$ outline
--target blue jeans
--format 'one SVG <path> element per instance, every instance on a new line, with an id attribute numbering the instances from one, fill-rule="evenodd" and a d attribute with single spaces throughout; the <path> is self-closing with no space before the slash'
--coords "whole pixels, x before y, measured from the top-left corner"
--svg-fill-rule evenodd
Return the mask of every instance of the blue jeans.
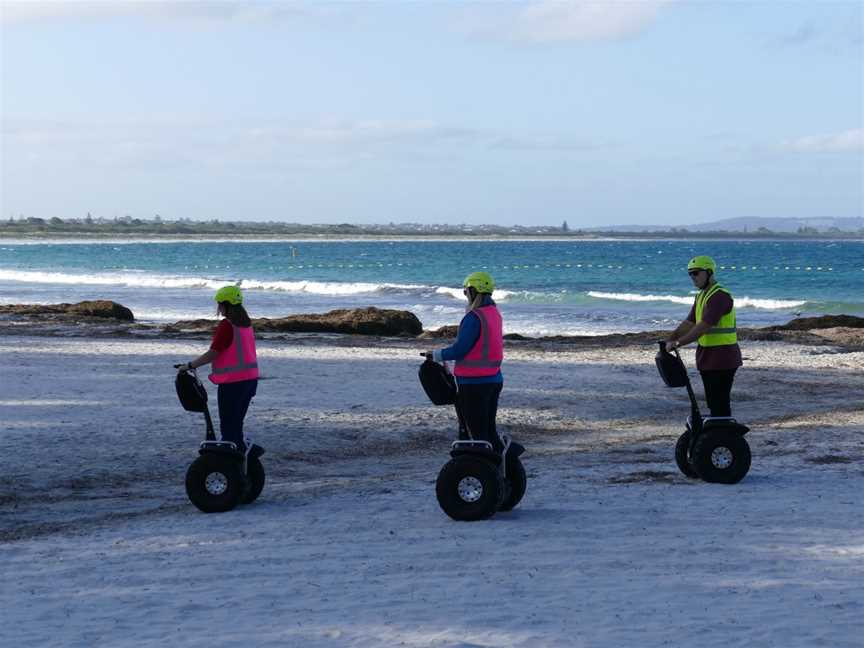
<path id="1" fill-rule="evenodd" d="M 257 391 L 258 379 L 229 383 L 218 384 L 217 392 L 221 437 L 223 441 L 233 442 L 241 451 L 245 451 L 243 432 L 243 422 L 251 401 Z"/>

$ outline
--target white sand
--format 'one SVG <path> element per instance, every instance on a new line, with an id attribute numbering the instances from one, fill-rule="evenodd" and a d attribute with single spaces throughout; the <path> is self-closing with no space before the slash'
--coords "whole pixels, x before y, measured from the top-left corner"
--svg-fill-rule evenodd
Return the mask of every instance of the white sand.
<path id="1" fill-rule="evenodd" d="M 0 337 L 0 426 L 3 442 L 0 477 L 0 645 L 7 646 L 542 646 L 639 647 L 664 646 L 861 646 L 864 627 L 864 434 L 864 354 L 776 343 L 749 343 L 733 395 L 735 415 L 752 427 L 753 468 L 741 484 L 721 487 L 685 479 L 673 465 L 672 448 L 688 410 L 685 393 L 663 387 L 654 368 L 652 346 L 555 352 L 509 349 L 499 422 L 530 449 L 524 458 L 529 475 L 528 493 L 517 511 L 477 523 L 453 523 L 437 507 L 433 485 L 455 427 L 452 409 L 431 407 L 416 380 L 416 348 L 399 342 L 380 349 L 341 347 L 319 341 L 262 343 L 259 350 L 265 375 L 247 421 L 257 441 L 266 447 L 267 487 L 257 504 L 222 515 L 200 515 L 185 498 L 182 478 L 203 433 L 203 419 L 181 409 L 173 392 L 173 363 L 194 357 L 206 342 L 100 340 Z"/>

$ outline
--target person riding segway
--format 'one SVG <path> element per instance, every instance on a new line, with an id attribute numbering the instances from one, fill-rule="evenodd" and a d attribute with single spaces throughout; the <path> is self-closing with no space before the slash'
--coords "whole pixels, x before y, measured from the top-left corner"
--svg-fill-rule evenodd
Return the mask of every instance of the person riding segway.
<path id="1" fill-rule="evenodd" d="M 750 451 L 743 437 L 748 428 L 737 423 L 731 415 L 731 389 L 736 371 L 743 363 L 737 339 L 737 321 L 733 298 L 730 292 L 716 281 L 716 263 L 710 256 L 698 255 L 688 262 L 688 273 L 698 292 L 690 312 L 661 347 L 661 352 L 658 356 L 658 368 L 663 364 L 673 367 L 673 360 L 662 355 L 674 353 L 682 346 L 697 340 L 696 365 L 701 376 L 711 417 L 702 419 L 687 378 L 686 383 L 692 404 L 692 414 L 685 433 L 681 435 L 676 446 L 676 461 L 683 474 L 693 477 L 699 476 L 706 480 L 733 483 L 743 478 L 750 466 Z M 682 383 L 669 386 L 686 386 Z M 701 434 L 712 430 L 712 434 Z"/>
<path id="2" fill-rule="evenodd" d="M 189 467 L 186 478 L 187 494 L 194 505 L 204 512 L 217 512 L 229 510 L 239 503 L 251 503 L 259 496 L 264 486 L 265 474 L 259 457 L 265 452 L 260 446 L 253 444 L 244 436 L 243 423 L 251 401 L 256 394 L 259 375 L 254 333 L 248 314 L 242 305 L 243 295 L 239 287 L 230 285 L 219 288 L 214 298 L 217 303 L 217 315 L 223 316 L 214 333 L 210 349 L 190 362 L 178 365 L 177 391 L 185 408 L 194 411 L 204 411 L 207 424 L 207 435 L 199 450 L 200 456 Z M 216 384 L 220 425 L 221 441 L 216 440 L 206 401 L 206 391 L 197 378 L 196 368 L 213 363 L 209 379 Z"/>
<path id="3" fill-rule="evenodd" d="M 449 347 L 425 352 L 427 363 L 454 361 L 455 393 L 453 399 L 459 424 L 458 440 L 451 445 L 451 460 L 441 469 L 436 484 L 436 495 L 441 508 L 454 520 L 476 520 L 491 517 L 497 510 L 508 511 L 517 505 L 525 493 L 527 478 L 519 457 L 524 451 L 524 447 L 499 434 L 495 425 L 499 398 L 503 385 L 503 376 L 500 369 L 503 358 L 503 324 L 501 315 L 491 296 L 496 284 L 487 272 L 473 272 L 463 281 L 463 292 L 469 302 L 461 322 L 455 343 Z M 421 368 L 421 382 L 437 374 Z M 423 384 L 431 398 L 430 388 Z"/>
<path id="4" fill-rule="evenodd" d="M 715 280 L 716 264 L 710 256 L 696 256 L 688 262 L 688 273 L 694 285 L 699 291 L 687 318 L 679 324 L 665 344 L 668 352 L 697 340 L 696 365 L 702 379 L 709 409 L 713 417 L 731 417 L 731 389 L 736 371 L 743 363 L 737 339 L 737 324 L 733 298 L 730 292 Z"/>

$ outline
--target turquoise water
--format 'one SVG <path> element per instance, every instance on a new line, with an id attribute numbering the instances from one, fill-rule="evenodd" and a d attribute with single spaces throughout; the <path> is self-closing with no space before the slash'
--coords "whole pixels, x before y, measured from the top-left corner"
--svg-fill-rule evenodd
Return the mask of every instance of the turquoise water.
<path id="1" fill-rule="evenodd" d="M 508 331 L 529 334 L 586 334 L 667 328 L 685 316 L 694 294 L 686 270 L 686 261 L 695 254 L 712 254 L 720 266 L 718 277 L 735 295 L 741 327 L 786 322 L 797 314 L 843 313 L 864 316 L 864 241 L 696 241 L 682 240 L 584 241 L 304 241 L 284 242 L 0 243 L 0 300 L 4 303 L 50 303 L 100 298 L 113 299 L 130 307 L 141 321 L 169 321 L 212 314 L 212 289 L 228 282 L 240 282 L 247 292 L 247 303 L 253 316 L 272 316 L 369 305 L 413 310 L 428 329 L 457 321 L 462 311 L 460 281 L 470 272 L 481 268 L 493 274 L 500 289 L 495 293 L 506 318 Z"/>

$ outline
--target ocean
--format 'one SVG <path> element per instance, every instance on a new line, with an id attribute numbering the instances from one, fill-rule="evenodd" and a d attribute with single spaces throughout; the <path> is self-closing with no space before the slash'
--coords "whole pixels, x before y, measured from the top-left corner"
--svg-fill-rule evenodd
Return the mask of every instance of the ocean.
<path id="1" fill-rule="evenodd" d="M 685 317 L 695 294 L 686 272 L 687 260 L 698 253 L 712 255 L 719 265 L 718 280 L 734 294 L 741 328 L 784 323 L 798 315 L 843 314 L 864 316 L 864 241 L 721 240 L 301 240 L 293 241 L 110 241 L 62 242 L 0 241 L 0 303 L 55 303 L 108 298 L 129 307 L 141 322 L 163 322 L 214 316 L 213 291 L 226 283 L 239 283 L 244 290 L 247 308 L 253 317 L 275 317 L 298 313 L 370 306 L 411 310 L 428 329 L 459 322 L 464 306 L 460 282 L 470 271 L 490 271 L 499 287 L 494 296 L 504 314 L 506 332 L 533 336 L 563 334 L 586 335 L 671 328 Z"/>

